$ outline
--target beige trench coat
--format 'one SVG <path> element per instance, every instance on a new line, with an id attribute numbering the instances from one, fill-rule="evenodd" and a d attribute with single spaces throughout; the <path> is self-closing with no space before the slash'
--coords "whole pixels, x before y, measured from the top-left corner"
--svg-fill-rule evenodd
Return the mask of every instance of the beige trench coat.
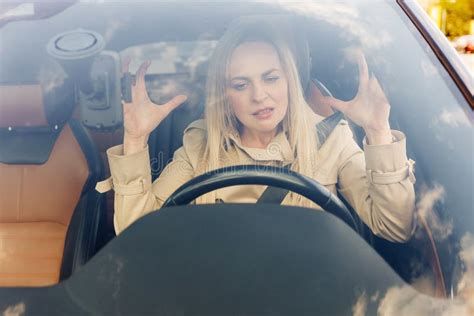
<path id="1" fill-rule="evenodd" d="M 367 145 L 364 140 L 364 152 L 356 143 L 347 122 L 342 120 L 318 151 L 316 162 L 315 180 L 322 184 L 332 192 L 336 194 L 336 183 L 339 183 L 339 191 L 346 199 L 375 234 L 392 241 L 406 241 L 412 234 L 415 200 L 414 185 L 413 162 L 406 157 L 406 146 L 404 133 L 393 131 L 394 143 L 385 145 Z M 206 144 L 206 129 L 204 120 L 199 120 L 190 124 L 184 132 L 183 146 L 176 151 L 172 162 L 167 165 L 158 179 L 152 183 L 148 147 L 136 153 L 125 156 L 121 145 L 110 148 L 107 152 L 111 174 L 110 178 L 97 184 L 97 190 L 102 193 L 114 188 L 115 194 L 114 228 L 118 234 L 140 217 L 154 210 L 159 209 L 166 199 L 180 186 L 197 175 L 195 171 Z M 281 166 L 291 163 L 294 158 L 290 145 L 284 133 L 279 133 L 266 149 L 244 147 L 238 138 L 232 138 L 231 159 L 224 165 L 259 164 Z M 237 186 L 220 189 L 216 191 L 217 198 L 227 202 L 255 203 L 266 187 L 256 186 Z M 289 204 L 288 195 L 282 204 Z M 315 204 L 315 208 L 321 209 Z"/>

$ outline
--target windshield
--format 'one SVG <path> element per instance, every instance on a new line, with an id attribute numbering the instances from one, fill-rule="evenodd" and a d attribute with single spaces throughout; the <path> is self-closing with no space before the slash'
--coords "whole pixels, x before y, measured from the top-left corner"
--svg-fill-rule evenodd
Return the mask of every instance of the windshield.
<path id="1" fill-rule="evenodd" d="M 274 3 L 270 1 L 237 3 L 217 2 L 201 3 L 183 2 L 80 1 L 51 16 L 36 20 L 11 21 L 0 28 L 0 132 L 1 138 L 0 223 L 32 222 L 52 219 L 21 208 L 27 204 L 40 205 L 40 200 L 25 202 L 30 195 L 59 199 L 62 193 L 48 191 L 48 186 L 24 188 L 32 171 L 24 166 L 38 166 L 47 161 L 56 141 L 56 136 L 39 141 L 10 140 L 11 132 L 28 130 L 33 127 L 48 126 L 54 130 L 60 128 L 72 118 L 85 129 L 104 168 L 99 181 L 110 176 L 106 151 L 111 147 L 123 143 L 124 135 L 121 98 L 124 94 L 123 60 L 131 58 L 127 71 L 133 76 L 144 61 L 152 61 L 145 77 L 146 89 L 152 102 L 163 104 L 184 93 L 188 99 L 153 130 L 148 139 L 151 178 L 157 180 L 183 143 L 183 133 L 192 122 L 205 118 L 207 102 L 206 86 L 210 60 L 219 40 L 229 27 L 231 21 L 244 16 L 283 16 L 291 19 L 291 37 L 296 42 L 303 37 L 309 57 L 307 63 L 295 53 L 303 93 L 309 82 L 315 82 L 337 100 L 350 101 L 358 94 L 361 77 L 357 56 L 360 51 L 368 64 L 368 76 L 377 79 L 390 107 L 389 123 L 391 129 L 402 132 L 406 137 L 406 156 L 416 162 L 415 175 L 416 216 L 422 219 L 416 223 L 415 233 L 408 243 L 397 244 L 372 236 L 370 243 L 405 281 L 425 293 L 436 295 L 436 277 L 430 268 L 430 240 L 422 230 L 423 225 L 428 225 L 439 250 L 439 259 L 444 271 L 445 290 L 450 294 L 462 290 L 458 285 L 464 274 L 455 269 L 463 262 L 462 251 L 472 246 L 474 215 L 472 206 L 473 170 L 473 113 L 460 91 L 431 48 L 398 5 L 391 1 L 306 1 Z M 105 216 L 101 223 L 97 244 L 101 247 L 114 237 L 114 194 L 111 190 L 107 195 Z M 60 34 L 79 30 L 99 34 L 85 53 L 86 37 L 72 37 L 64 44 L 67 48 L 53 56 L 50 48 L 53 39 Z M 79 177 L 84 178 L 72 202 L 66 205 L 72 210 L 66 215 L 59 215 L 63 237 L 65 236 L 90 170 L 90 161 Z M 315 177 L 330 190 L 337 194 L 338 175 L 329 169 Z M 355 142 L 363 149 L 365 130 L 346 117 Z M 99 89 L 102 103 L 86 99 L 84 91 Z M 330 116 L 336 109 L 321 107 L 314 111 L 320 118 Z M 97 85 L 90 83 L 91 68 L 95 74 L 109 78 Z M 72 58 L 64 57 L 66 53 L 74 53 L 81 66 L 70 66 Z M 92 61 L 103 52 L 109 52 L 104 62 Z M 77 166 L 64 164 L 63 173 Z M 12 173 L 7 166 L 21 166 Z M 58 160 L 71 162 L 66 154 Z M 79 47 L 76 51 L 64 52 L 72 47 Z M 38 211 L 49 215 L 49 208 Z M 48 204 L 47 208 L 55 206 L 55 201 Z M 62 259 L 55 258 L 59 267 Z M 223 189 L 223 196 L 231 195 Z M 61 250 L 64 240 L 57 246 Z"/>

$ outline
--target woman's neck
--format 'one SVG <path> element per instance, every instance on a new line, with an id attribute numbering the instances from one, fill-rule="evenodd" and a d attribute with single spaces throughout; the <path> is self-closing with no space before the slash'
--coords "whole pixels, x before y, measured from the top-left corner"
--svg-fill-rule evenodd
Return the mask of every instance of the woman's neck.
<path id="1" fill-rule="evenodd" d="M 270 132 L 259 132 L 253 131 L 246 129 L 244 129 L 241 134 L 240 136 L 242 144 L 243 145 L 247 147 L 254 148 L 267 148 L 268 145 L 276 135 L 276 129 Z"/>

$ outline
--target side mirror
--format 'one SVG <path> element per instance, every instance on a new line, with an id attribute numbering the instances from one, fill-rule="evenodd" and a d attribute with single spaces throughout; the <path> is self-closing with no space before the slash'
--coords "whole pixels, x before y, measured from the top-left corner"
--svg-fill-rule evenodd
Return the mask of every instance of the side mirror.
<path id="1" fill-rule="evenodd" d="M 120 68 L 120 58 L 117 52 L 109 51 L 102 51 L 105 46 L 105 42 L 102 36 L 96 32 L 80 29 L 59 34 L 50 40 L 47 47 L 48 53 L 58 61 L 76 85 L 76 98 L 79 103 L 82 123 L 87 127 L 102 130 L 120 127 L 123 123 L 123 117 L 121 101 Z"/>

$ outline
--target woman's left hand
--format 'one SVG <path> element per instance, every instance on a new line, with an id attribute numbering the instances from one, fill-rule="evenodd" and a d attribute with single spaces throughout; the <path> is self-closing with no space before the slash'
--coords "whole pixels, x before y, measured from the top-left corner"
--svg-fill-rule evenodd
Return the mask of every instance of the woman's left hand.
<path id="1" fill-rule="evenodd" d="M 357 94 L 351 101 L 343 101 L 333 97 L 320 95 L 320 102 L 328 105 L 342 112 L 348 118 L 358 125 L 362 127 L 366 133 L 369 144 L 387 144 L 392 142 L 392 139 L 389 122 L 390 105 L 377 79 L 373 76 L 369 76 L 368 66 L 364 55 L 361 51 L 357 51 L 357 60 L 359 68 L 359 85 Z"/>

